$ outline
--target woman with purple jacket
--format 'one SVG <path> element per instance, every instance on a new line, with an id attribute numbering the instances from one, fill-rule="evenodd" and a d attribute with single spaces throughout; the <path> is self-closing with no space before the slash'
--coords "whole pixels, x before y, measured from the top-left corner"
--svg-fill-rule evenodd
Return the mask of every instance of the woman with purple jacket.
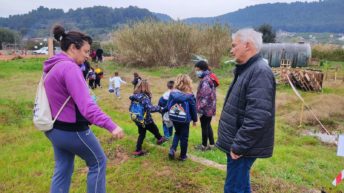
<path id="1" fill-rule="evenodd" d="M 210 76 L 211 73 L 208 66 L 207 62 L 203 61 L 200 61 L 195 64 L 195 69 L 197 77 L 201 79 L 197 90 L 196 99 L 196 103 L 197 113 L 200 114 L 200 119 L 202 131 L 202 144 L 197 147 L 196 148 L 202 151 L 210 150 L 210 149 L 214 148 L 214 138 L 213 131 L 211 125 L 212 116 L 215 116 L 216 110 L 216 89 L 213 81 Z M 207 143 L 209 139 L 209 147 Z"/>
<path id="2" fill-rule="evenodd" d="M 44 83 L 48 99 L 49 99 L 52 116 L 55 117 L 59 109 L 69 96 L 71 97 L 55 122 L 53 128 L 45 133 L 51 142 L 54 148 L 55 166 L 54 174 L 52 178 L 51 189 L 51 193 L 64 192 L 69 192 L 70 185 L 74 167 L 74 159 L 76 155 L 85 161 L 89 169 L 87 180 L 87 192 L 94 192 L 101 193 L 105 192 L 106 156 L 99 142 L 89 127 L 90 123 L 106 129 L 116 138 L 122 138 L 124 134 L 121 128 L 112 121 L 110 117 L 103 112 L 101 110 L 91 98 L 88 87 L 84 79 L 80 66 L 88 59 L 90 47 L 92 40 L 90 37 L 79 32 L 71 31 L 66 34 L 63 27 L 59 26 L 55 26 L 53 32 L 55 39 L 61 43 L 62 53 L 56 55 L 44 62 L 44 74 L 49 73 Z"/>

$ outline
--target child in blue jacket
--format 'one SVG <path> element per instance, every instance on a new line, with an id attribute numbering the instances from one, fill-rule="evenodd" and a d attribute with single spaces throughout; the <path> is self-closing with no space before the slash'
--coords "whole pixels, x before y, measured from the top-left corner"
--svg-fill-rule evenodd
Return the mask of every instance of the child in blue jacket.
<path id="1" fill-rule="evenodd" d="M 159 145 L 167 141 L 165 137 L 161 136 L 161 135 L 158 128 L 154 122 L 152 118 L 151 113 L 155 112 L 159 112 L 162 108 L 159 106 L 153 106 L 151 102 L 151 94 L 147 80 L 142 80 L 137 87 L 136 87 L 133 95 L 129 97 L 130 100 L 139 102 L 144 108 L 145 116 L 144 120 L 144 124 L 142 124 L 135 122 L 138 128 L 139 135 L 138 138 L 135 152 L 133 152 L 133 155 L 137 156 L 141 156 L 145 154 L 145 153 L 142 149 L 142 145 L 146 135 L 146 131 L 148 130 L 149 131 L 154 135 L 157 140 L 157 144 Z"/>
<path id="2" fill-rule="evenodd" d="M 192 92 L 192 82 L 191 78 L 187 75 L 178 75 L 176 79 L 175 88 L 170 94 L 167 105 L 163 110 L 163 112 L 167 112 L 168 110 L 170 121 L 171 119 L 175 128 L 175 134 L 173 138 L 173 142 L 168 155 L 170 159 L 174 159 L 177 147 L 180 140 L 180 146 L 181 150 L 179 160 L 184 161 L 187 159 L 187 153 L 189 133 L 190 122 L 193 121 L 193 125 L 195 126 L 197 121 L 196 102 L 195 96 Z"/>

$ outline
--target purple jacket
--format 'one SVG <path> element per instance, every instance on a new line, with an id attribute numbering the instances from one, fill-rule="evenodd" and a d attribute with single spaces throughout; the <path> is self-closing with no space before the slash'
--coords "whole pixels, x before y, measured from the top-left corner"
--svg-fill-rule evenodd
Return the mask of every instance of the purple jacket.
<path id="1" fill-rule="evenodd" d="M 196 97 L 196 103 L 197 113 L 204 115 L 208 117 L 214 116 L 216 113 L 216 89 L 213 82 L 210 77 L 209 75 L 210 71 L 204 71 L 204 76 L 201 80 L 198 87 Z"/>
<path id="2" fill-rule="evenodd" d="M 65 53 L 59 53 L 44 62 L 44 73 L 50 72 L 44 83 L 48 99 L 50 104 L 52 116 L 55 117 L 58 111 L 67 98 L 71 95 L 71 98 L 62 111 L 57 119 L 59 121 L 70 123 L 76 123 L 76 106 L 83 117 L 87 119 L 91 123 L 104 128 L 111 132 L 116 129 L 117 125 L 93 102 L 87 85 L 83 77 L 82 71 L 80 69 L 79 65 L 77 65 L 73 59 L 69 58 Z"/>

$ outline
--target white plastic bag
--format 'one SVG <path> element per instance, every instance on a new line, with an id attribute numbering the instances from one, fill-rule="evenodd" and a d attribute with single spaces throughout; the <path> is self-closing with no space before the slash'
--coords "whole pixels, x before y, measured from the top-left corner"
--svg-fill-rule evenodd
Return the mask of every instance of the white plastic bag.
<path id="1" fill-rule="evenodd" d="M 170 119 L 169 117 L 169 113 L 167 112 L 163 114 L 163 121 L 167 127 L 168 128 L 173 127 L 173 123 Z"/>

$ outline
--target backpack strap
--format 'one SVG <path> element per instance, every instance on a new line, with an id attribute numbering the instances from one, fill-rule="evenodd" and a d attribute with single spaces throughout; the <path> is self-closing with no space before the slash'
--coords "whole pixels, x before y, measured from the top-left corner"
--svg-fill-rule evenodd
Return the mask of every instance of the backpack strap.
<path id="1" fill-rule="evenodd" d="M 147 116 L 147 108 L 146 110 L 144 106 L 143 105 L 144 111 L 144 116 L 143 114 L 144 120 L 145 120 Z M 150 98 L 144 93 L 143 92 L 143 97 L 140 102 L 140 103 L 144 102 L 142 101 L 146 99 L 144 98 Z"/>
<path id="2" fill-rule="evenodd" d="M 70 100 L 71 96 L 69 96 L 63 104 L 57 113 L 53 121 L 54 123 L 62 111 L 65 106 L 68 102 Z"/>

